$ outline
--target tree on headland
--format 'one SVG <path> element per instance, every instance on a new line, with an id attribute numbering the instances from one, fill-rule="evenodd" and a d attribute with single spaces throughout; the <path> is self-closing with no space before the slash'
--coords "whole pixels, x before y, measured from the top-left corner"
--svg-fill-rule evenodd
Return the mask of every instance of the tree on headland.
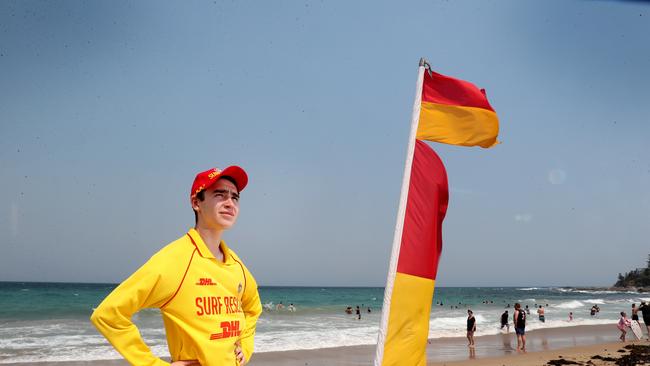
<path id="1" fill-rule="evenodd" d="M 650 287 L 650 255 L 649 253 L 646 268 L 639 268 L 625 273 L 624 275 L 620 273 L 618 275 L 618 279 L 614 286 L 617 287 Z"/>

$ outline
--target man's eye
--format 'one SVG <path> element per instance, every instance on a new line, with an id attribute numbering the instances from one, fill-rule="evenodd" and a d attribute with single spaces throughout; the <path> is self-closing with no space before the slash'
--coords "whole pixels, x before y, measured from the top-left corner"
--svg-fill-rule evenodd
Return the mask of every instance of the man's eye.
<path id="1" fill-rule="evenodd" d="M 232 196 L 232 199 L 235 201 L 239 201 L 239 196 Z"/>

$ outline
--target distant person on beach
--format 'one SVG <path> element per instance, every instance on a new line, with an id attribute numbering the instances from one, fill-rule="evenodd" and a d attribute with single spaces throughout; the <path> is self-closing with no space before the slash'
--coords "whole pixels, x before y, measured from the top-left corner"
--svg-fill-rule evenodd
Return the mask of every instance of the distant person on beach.
<path id="1" fill-rule="evenodd" d="M 467 310 L 468 315 L 467 322 L 467 338 L 469 342 L 468 346 L 473 349 L 475 345 L 474 342 L 474 334 L 476 330 L 476 320 L 473 314 L 472 310 Z"/>
<path id="2" fill-rule="evenodd" d="M 367 310 L 368 313 L 371 313 L 371 307 L 368 307 Z"/>
<path id="3" fill-rule="evenodd" d="M 296 310 L 296 309 L 293 303 L 290 303 L 290 304 L 287 309 L 287 310 L 291 312 L 295 312 Z"/>
<path id="4" fill-rule="evenodd" d="M 590 311 L 590 316 L 592 316 L 592 317 L 596 315 L 596 310 L 595 305 L 593 306 L 592 307 Z"/>
<path id="5" fill-rule="evenodd" d="M 633 303 L 631 313 L 632 321 L 635 321 L 640 325 L 638 313 L 639 308 L 635 306 L 637 305 Z"/>
<path id="6" fill-rule="evenodd" d="M 345 309 L 346 314 L 352 314 L 353 312 L 353 310 L 351 306 L 346 307 L 346 311 Z"/>
<path id="7" fill-rule="evenodd" d="M 358 320 L 361 320 L 361 316 L 360 307 L 358 306 L 356 306 L 356 315 L 358 316 Z"/>
<path id="8" fill-rule="evenodd" d="M 507 309 L 501 316 L 500 322 L 501 324 L 501 328 L 500 326 L 501 331 L 505 326 L 507 330 L 508 333 L 509 331 L 509 319 L 508 321 L 509 315 Z"/>
<path id="9" fill-rule="evenodd" d="M 519 303 L 515 303 L 515 311 L 513 317 L 513 321 L 517 338 L 517 350 L 525 351 L 526 338 L 525 337 L 526 313 L 521 309 L 521 305 Z"/>
<path id="10" fill-rule="evenodd" d="M 571 311 L 569 314 L 569 321 L 573 321 L 573 314 Z"/>
<path id="11" fill-rule="evenodd" d="M 528 315 L 530 314 L 530 310 L 528 305 L 525 306 L 525 311 Z"/>
<path id="12" fill-rule="evenodd" d="M 134 314 L 143 308 L 159 308 L 162 315 L 172 366 L 205 365 L 246 365 L 253 354 L 257 320 L 263 311 L 255 279 L 240 259 L 222 240 L 223 234 L 235 224 L 239 213 L 239 197 L 249 180 L 245 171 L 236 165 L 222 170 L 212 169 L 196 174 L 189 196 L 195 219 L 195 226 L 185 234 L 156 253 L 140 268 L 110 293 L 95 310 L 90 319 L 95 326 L 131 365 L 170 365 L 152 353 L 132 320 Z M 151 211 L 151 201 L 160 199 L 145 187 L 140 187 L 141 196 L 148 200 L 149 216 L 159 217 L 161 213 Z M 146 184 L 158 184 L 169 177 L 168 173 Z"/>
<path id="13" fill-rule="evenodd" d="M 626 313 L 624 312 L 620 313 L 621 317 L 617 325 L 618 329 L 621 331 L 621 335 L 619 338 L 621 341 L 625 342 L 625 338 L 627 331 L 627 327 L 631 327 L 631 321 L 626 317 Z"/>
<path id="14" fill-rule="evenodd" d="M 284 306 L 282 301 L 280 301 L 276 306 L 276 310 L 280 311 L 284 309 Z"/>
<path id="15" fill-rule="evenodd" d="M 541 304 L 537 311 L 539 319 L 543 324 L 545 321 L 545 311 Z"/>
<path id="16" fill-rule="evenodd" d="M 650 303 L 643 301 L 640 305 L 638 309 L 638 310 L 642 312 L 642 316 L 646 329 L 648 336 L 648 340 L 650 340 Z"/>

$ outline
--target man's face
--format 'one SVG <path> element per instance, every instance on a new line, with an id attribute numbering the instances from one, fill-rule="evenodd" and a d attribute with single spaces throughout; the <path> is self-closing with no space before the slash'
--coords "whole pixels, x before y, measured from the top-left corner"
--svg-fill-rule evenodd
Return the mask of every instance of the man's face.
<path id="1" fill-rule="evenodd" d="M 239 194 L 235 185 L 227 179 L 219 179 L 215 184 L 205 191 L 203 201 L 196 199 L 193 200 L 193 208 L 197 211 L 199 219 L 200 226 L 212 229 L 223 230 L 228 229 L 235 224 L 239 211 Z"/>

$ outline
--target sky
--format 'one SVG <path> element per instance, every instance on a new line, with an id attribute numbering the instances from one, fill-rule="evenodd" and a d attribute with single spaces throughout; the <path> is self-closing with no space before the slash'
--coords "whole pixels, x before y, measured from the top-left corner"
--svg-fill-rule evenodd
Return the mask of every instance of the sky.
<path id="1" fill-rule="evenodd" d="M 1 1 L 0 7 L 0 281 L 120 282 L 163 246 L 183 235 L 195 223 L 188 196 L 195 173 L 214 167 L 241 165 L 251 178 L 242 196 L 239 221 L 224 237 L 263 286 L 381 286 L 385 284 L 401 186 L 419 58 L 425 57 L 437 72 L 473 82 L 485 90 L 500 119 L 500 145 L 490 149 L 460 147 L 430 143 L 447 167 L 451 199 L 443 228 L 444 245 L 436 286 L 609 286 L 619 273 L 645 265 L 650 245 L 650 4 L 637 1 L 255 1 Z"/>

